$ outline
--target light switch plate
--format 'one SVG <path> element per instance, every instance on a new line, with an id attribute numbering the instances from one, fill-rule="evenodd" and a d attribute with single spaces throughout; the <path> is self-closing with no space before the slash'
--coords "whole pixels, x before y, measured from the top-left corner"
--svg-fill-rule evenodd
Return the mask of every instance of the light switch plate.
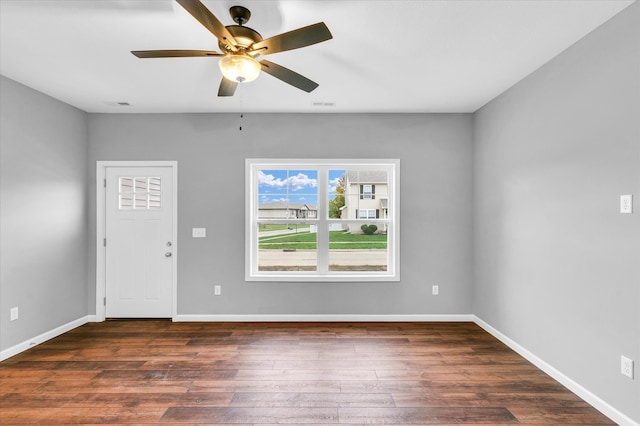
<path id="1" fill-rule="evenodd" d="M 192 237 L 195 238 L 206 238 L 206 228 L 192 228 Z"/>
<path id="2" fill-rule="evenodd" d="M 631 194 L 627 194 L 629 195 L 621 195 L 620 198 L 620 213 L 632 213 L 633 210 L 632 205 L 633 198 Z"/>
<path id="3" fill-rule="evenodd" d="M 634 379 L 634 373 L 633 375 L 634 365 L 634 361 L 631 359 L 624 356 L 621 356 L 621 374 L 622 374 L 632 379 Z"/>

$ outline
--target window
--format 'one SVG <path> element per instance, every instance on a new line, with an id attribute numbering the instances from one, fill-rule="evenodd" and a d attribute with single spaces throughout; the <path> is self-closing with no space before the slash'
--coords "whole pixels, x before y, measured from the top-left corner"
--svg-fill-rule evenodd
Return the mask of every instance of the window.
<path id="1" fill-rule="evenodd" d="M 119 180 L 118 190 L 119 210 L 143 210 L 160 209 L 161 205 L 161 177 L 120 177 Z"/>
<path id="2" fill-rule="evenodd" d="M 361 219 L 376 219 L 378 214 L 379 210 L 373 209 L 359 209 L 358 212 L 357 217 Z"/>
<path id="3" fill-rule="evenodd" d="M 374 192 L 375 185 L 361 185 L 361 199 L 375 199 Z"/>
<path id="4" fill-rule="evenodd" d="M 246 159 L 246 280 L 251 281 L 399 281 L 399 160 L 294 160 Z"/>

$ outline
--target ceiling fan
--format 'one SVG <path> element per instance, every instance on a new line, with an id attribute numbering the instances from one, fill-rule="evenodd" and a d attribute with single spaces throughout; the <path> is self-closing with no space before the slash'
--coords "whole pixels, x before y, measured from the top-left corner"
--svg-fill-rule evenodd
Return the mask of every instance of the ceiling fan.
<path id="1" fill-rule="evenodd" d="M 260 56 L 267 55 L 308 46 L 331 39 L 332 35 L 325 24 L 321 22 L 264 39 L 257 31 L 245 26 L 252 13 L 244 6 L 234 6 L 228 11 L 237 25 L 226 26 L 199 0 L 175 0 L 218 39 L 218 46 L 222 52 L 203 50 L 156 50 L 132 51 L 131 53 L 139 58 L 214 57 L 221 57 L 219 64 L 223 77 L 219 87 L 218 96 L 233 96 L 239 82 L 251 82 L 263 71 L 303 91 L 310 92 L 319 87 L 317 83 L 287 68 L 266 60 L 256 60 Z"/>

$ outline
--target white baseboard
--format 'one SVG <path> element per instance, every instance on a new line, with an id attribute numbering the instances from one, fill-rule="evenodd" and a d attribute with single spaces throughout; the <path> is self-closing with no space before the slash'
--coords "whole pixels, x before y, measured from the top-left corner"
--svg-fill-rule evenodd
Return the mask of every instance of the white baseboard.
<path id="1" fill-rule="evenodd" d="M 475 317 L 471 314 L 434 314 L 398 315 L 392 314 L 388 315 L 352 314 L 248 314 L 244 315 L 234 314 L 224 314 L 220 315 L 177 315 L 173 317 L 173 321 L 178 322 L 473 322 Z"/>
<path id="2" fill-rule="evenodd" d="M 640 426 L 635 421 L 600 398 L 531 352 L 490 325 L 478 317 L 474 315 L 474 322 L 485 330 L 540 369 L 584 400 L 613 421 L 620 425 L 629 426 Z"/>
<path id="3" fill-rule="evenodd" d="M 16 355 L 33 347 L 65 333 L 71 330 L 90 322 L 90 316 L 86 316 L 67 323 L 47 332 L 41 334 L 0 352 L 0 362 Z"/>

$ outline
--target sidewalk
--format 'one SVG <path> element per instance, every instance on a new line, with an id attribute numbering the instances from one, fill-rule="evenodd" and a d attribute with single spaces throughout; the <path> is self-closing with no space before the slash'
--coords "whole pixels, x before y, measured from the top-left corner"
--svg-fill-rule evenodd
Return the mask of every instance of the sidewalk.
<path id="1" fill-rule="evenodd" d="M 301 229 L 297 232 L 296 233 L 295 224 L 293 229 L 288 229 L 269 231 L 264 231 L 258 232 L 258 237 L 261 238 L 261 237 L 276 236 L 292 234 L 301 233 L 306 233 L 310 232 L 308 227 L 304 228 L 299 228 Z"/>
<path id="2" fill-rule="evenodd" d="M 270 250 L 259 250 L 258 254 L 259 266 L 265 267 L 284 266 L 315 266 L 317 263 L 317 254 L 316 250 L 298 250 L 294 251 Z M 354 266 L 371 265 L 382 266 L 387 265 L 387 250 L 383 249 L 368 249 L 370 250 L 359 249 L 351 250 L 349 249 L 329 250 L 329 263 L 344 266 Z"/>

